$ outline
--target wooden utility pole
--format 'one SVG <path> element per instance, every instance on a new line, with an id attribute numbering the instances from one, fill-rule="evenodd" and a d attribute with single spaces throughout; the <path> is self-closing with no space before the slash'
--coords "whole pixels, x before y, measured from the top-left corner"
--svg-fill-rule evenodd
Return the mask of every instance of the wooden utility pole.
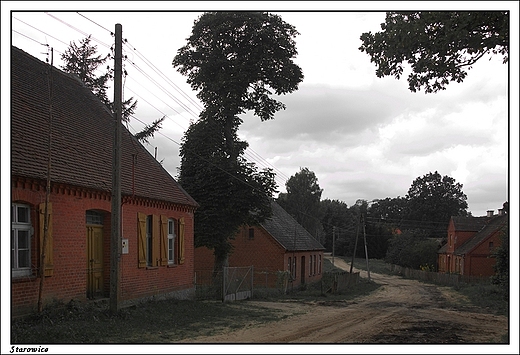
<path id="1" fill-rule="evenodd" d="M 332 261 L 334 267 L 335 248 L 335 228 L 337 227 L 333 226 L 333 238 L 332 255 Z"/>
<path id="2" fill-rule="evenodd" d="M 53 114 L 52 109 L 52 87 L 53 83 L 52 79 L 53 57 L 53 48 L 50 48 L 51 56 L 49 74 L 49 123 L 48 146 L 47 176 L 44 211 L 44 224 L 43 228 L 44 232 L 41 248 L 40 267 L 39 271 L 40 281 L 37 306 L 38 312 L 42 312 L 43 308 L 43 293 L 45 273 L 46 250 L 47 246 L 49 223 L 49 213 L 48 209 L 50 196 L 50 189 L 51 181 L 50 177 L 51 167 L 51 155 L 52 133 L 52 118 Z"/>
<path id="3" fill-rule="evenodd" d="M 363 220 L 363 226 L 364 244 L 366 260 L 367 271 L 368 277 L 369 282 L 370 280 L 370 276 L 369 263 L 367 247 L 366 236 L 365 224 L 365 220 L 362 216 Z"/>
<path id="4" fill-rule="evenodd" d="M 110 311 L 114 313 L 118 312 L 120 308 L 120 270 L 119 265 L 121 254 L 121 165 L 121 130 L 122 108 L 122 28 L 121 24 L 115 24 L 115 51 L 114 74 L 114 129 L 113 152 L 112 192 L 111 219 L 110 261 Z"/>
<path id="5" fill-rule="evenodd" d="M 359 217 L 358 220 L 356 231 L 356 237 L 355 242 L 354 249 L 351 262 L 350 269 L 350 274 L 352 274 L 353 270 L 354 261 L 357 249 L 358 238 L 359 230 Z"/>

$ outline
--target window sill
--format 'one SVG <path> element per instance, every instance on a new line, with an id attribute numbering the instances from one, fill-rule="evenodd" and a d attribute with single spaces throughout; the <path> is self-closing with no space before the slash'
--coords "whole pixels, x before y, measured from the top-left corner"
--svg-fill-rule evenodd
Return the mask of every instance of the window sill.
<path id="1" fill-rule="evenodd" d="M 168 264 L 167 267 L 170 268 L 175 268 L 179 265 L 175 264 Z"/>
<path id="2" fill-rule="evenodd" d="M 12 283 L 17 283 L 34 281 L 39 278 L 35 275 L 31 274 L 27 275 L 18 275 L 16 276 L 12 275 L 11 279 Z"/>
<path id="3" fill-rule="evenodd" d="M 148 270 L 152 270 L 159 269 L 159 267 L 157 266 L 147 266 L 146 269 Z"/>

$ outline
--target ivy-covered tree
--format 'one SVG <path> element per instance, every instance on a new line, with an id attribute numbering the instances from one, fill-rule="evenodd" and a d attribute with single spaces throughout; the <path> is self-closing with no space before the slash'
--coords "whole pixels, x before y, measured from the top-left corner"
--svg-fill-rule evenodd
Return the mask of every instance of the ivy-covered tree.
<path id="1" fill-rule="evenodd" d="M 238 140 L 235 128 L 233 135 L 238 155 L 236 162 L 230 163 L 224 139 L 223 127 L 217 121 L 210 119 L 202 119 L 191 125 L 184 136 L 180 151 L 181 161 L 181 168 L 179 178 L 180 185 L 201 205 L 195 212 L 195 247 L 206 246 L 213 251 L 215 258 L 215 272 L 228 264 L 228 256 L 232 249 L 231 241 L 243 224 L 256 225 L 271 216 L 271 204 L 272 196 L 276 191 L 275 174 L 269 169 L 259 171 L 253 163 L 248 163 L 243 156 L 248 143 Z"/>
<path id="2" fill-rule="evenodd" d="M 61 56 L 64 63 L 62 68 L 65 72 L 77 75 L 80 80 L 113 112 L 114 108 L 113 102 L 109 99 L 107 93 L 109 80 L 111 80 L 113 70 L 108 66 L 104 68 L 105 64 L 110 57 L 110 54 L 103 56 L 97 53 L 97 46 L 91 43 L 91 35 L 81 40 L 78 45 L 73 41 Z M 135 134 L 136 138 L 142 142 L 147 142 L 150 137 L 153 137 L 154 133 L 159 130 L 164 119 L 163 117 L 146 126 L 142 131 Z M 132 97 L 122 102 L 122 122 L 128 122 L 135 111 L 137 106 L 137 101 Z"/>
<path id="3" fill-rule="evenodd" d="M 360 50 L 367 53 L 375 64 L 377 77 L 392 76 L 398 79 L 402 76 L 404 64 L 408 63 L 413 71 L 408 75 L 409 90 L 415 92 L 423 88 L 427 94 L 446 89 L 449 82 L 461 82 L 467 77 L 467 72 L 476 62 L 487 54 L 503 55 L 503 63 L 507 63 L 509 48 L 509 11 L 475 11 L 469 12 L 449 11 L 425 12 L 387 12 L 385 23 L 380 24 L 382 31 L 374 33 L 368 32 L 361 35 L 362 44 Z"/>
<path id="4" fill-rule="evenodd" d="M 195 22 L 186 45 L 179 49 L 172 63 L 187 79 L 204 106 L 199 121 L 191 126 L 184 137 L 181 152 L 180 183 L 200 204 L 195 216 L 195 246 L 206 246 L 214 251 L 216 271 L 226 264 L 231 245 L 230 241 L 242 224 L 258 222 L 267 217 L 270 210 L 270 200 L 275 190 L 274 176 L 271 170 L 258 171 L 254 165 L 246 162 L 242 155 L 247 146 L 246 142 L 238 140 L 237 132 L 242 120 L 237 116 L 251 110 L 263 120 L 272 119 L 277 111 L 286 106 L 273 98 L 272 94 L 281 95 L 295 91 L 303 78 L 302 70 L 292 61 L 297 53 L 294 38 L 298 33 L 292 25 L 286 23 L 278 16 L 263 12 L 208 12 L 200 16 Z"/>

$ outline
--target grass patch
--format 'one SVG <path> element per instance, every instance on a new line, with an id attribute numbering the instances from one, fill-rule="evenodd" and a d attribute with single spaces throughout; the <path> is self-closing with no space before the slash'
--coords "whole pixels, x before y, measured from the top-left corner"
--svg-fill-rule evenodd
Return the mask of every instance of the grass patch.
<path id="1" fill-rule="evenodd" d="M 503 293 L 498 286 L 492 284 L 482 283 L 480 284 L 462 284 L 452 288 L 455 290 L 466 296 L 470 300 L 471 304 L 480 308 L 485 309 L 497 315 L 508 315 L 509 311 L 509 302 L 504 297 Z"/>

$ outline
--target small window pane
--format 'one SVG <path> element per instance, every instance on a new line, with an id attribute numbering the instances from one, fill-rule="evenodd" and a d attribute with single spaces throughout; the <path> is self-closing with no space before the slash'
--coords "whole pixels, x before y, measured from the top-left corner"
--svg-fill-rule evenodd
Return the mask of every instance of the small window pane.
<path id="1" fill-rule="evenodd" d="M 173 235 L 174 233 L 174 224 L 173 220 L 169 220 L 168 223 L 168 234 Z"/>
<path id="2" fill-rule="evenodd" d="M 20 230 L 18 232 L 18 249 L 28 249 L 29 247 L 29 235 L 28 231 Z"/>
<path id="3" fill-rule="evenodd" d="M 18 267 L 21 268 L 26 268 L 30 267 L 30 255 L 29 250 L 19 250 Z"/>
<path id="4" fill-rule="evenodd" d="M 173 259 L 173 239 L 169 239 L 168 242 L 168 260 L 172 261 Z"/>
<path id="5" fill-rule="evenodd" d="M 29 208 L 24 206 L 18 206 L 17 209 L 17 222 L 20 223 L 29 223 Z"/>

